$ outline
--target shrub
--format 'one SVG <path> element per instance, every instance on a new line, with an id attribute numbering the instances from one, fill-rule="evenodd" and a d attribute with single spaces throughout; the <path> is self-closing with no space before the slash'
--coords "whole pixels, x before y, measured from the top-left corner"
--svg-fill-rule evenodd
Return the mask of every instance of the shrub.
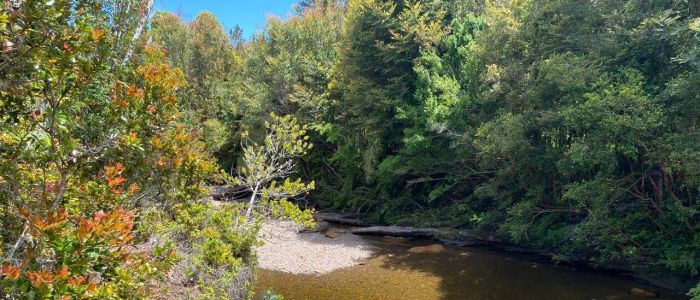
<path id="1" fill-rule="evenodd" d="M 28 230 L 28 236 L 22 243 L 26 243 L 17 254 L 18 259 L 9 260 L 2 265 L 0 285 L 4 298 L 17 299 L 112 299 L 128 298 L 135 299 L 145 298 L 148 294 L 148 282 L 162 270 L 167 269 L 172 260 L 172 249 L 168 246 L 154 248 L 151 252 L 135 251 L 133 242 L 134 213 L 120 208 L 110 213 L 99 212 L 90 218 L 69 216 L 63 208 L 49 213 L 43 218 L 24 211 L 23 216 L 31 225 Z"/>
<path id="2" fill-rule="evenodd" d="M 143 205 L 153 205 L 172 213 L 174 205 L 198 199 L 205 190 L 204 180 L 212 174 L 215 167 L 197 133 L 188 131 L 180 123 L 176 91 L 186 85 L 182 71 L 164 63 L 166 53 L 161 48 L 136 46 L 137 32 L 149 10 L 144 1 L 129 0 L 129 5 L 110 6 L 110 1 L 82 0 L 21 1 L 18 8 L 10 7 L 7 1 L 0 5 L 0 41 L 13 47 L 3 47 L 0 70 L 0 214 L 2 267 L 1 298 L 60 299 L 99 299 L 144 298 L 148 296 L 150 282 L 160 278 L 171 262 L 173 254 L 170 244 L 152 244 L 148 251 L 135 246 L 133 230 L 138 226 L 135 215 Z"/>
<path id="3" fill-rule="evenodd" d="M 242 216 L 243 205 L 223 203 L 216 205 L 208 203 L 190 203 L 176 206 L 175 216 L 171 218 L 165 212 L 152 209 L 145 214 L 144 223 L 144 230 L 161 244 L 170 242 L 178 247 L 177 265 L 169 275 L 172 284 L 197 287 L 197 297 L 205 299 L 246 299 L 252 296 L 252 285 L 254 278 L 256 259 L 253 248 L 261 243 L 258 238 L 260 218 L 250 223 Z"/>

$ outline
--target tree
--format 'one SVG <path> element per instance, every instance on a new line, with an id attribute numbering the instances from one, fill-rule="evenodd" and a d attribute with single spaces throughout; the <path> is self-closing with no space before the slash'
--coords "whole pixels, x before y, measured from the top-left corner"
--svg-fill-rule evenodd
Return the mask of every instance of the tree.
<path id="1" fill-rule="evenodd" d="M 690 292 L 689 296 L 694 297 L 691 299 L 696 300 L 700 299 L 700 283 L 697 287 L 690 291 Z"/>
<path id="2" fill-rule="evenodd" d="M 244 44 L 245 43 L 245 39 L 243 35 L 244 34 L 242 28 L 238 25 L 236 25 L 233 29 L 229 30 L 229 36 L 230 42 L 236 50 L 240 50 Z"/>
<path id="3" fill-rule="evenodd" d="M 290 116 L 280 117 L 272 113 L 270 123 L 266 123 L 265 127 L 267 133 L 262 144 L 256 144 L 249 139 L 247 131 L 243 133 L 243 153 L 240 171 L 236 183 L 245 186 L 251 191 L 251 195 L 246 212 L 245 217 L 250 220 L 252 211 L 262 202 L 265 209 L 269 209 L 271 203 L 275 201 L 282 201 L 305 194 L 314 187 L 314 182 L 306 184 L 299 179 L 293 181 L 288 178 L 294 174 L 297 160 L 308 152 L 313 147 L 308 141 L 307 131 L 309 126 L 300 125 L 296 119 Z"/>
<path id="4" fill-rule="evenodd" d="M 167 59 L 172 65 L 178 67 L 187 75 L 191 67 L 190 62 L 193 49 L 191 43 L 191 34 L 185 22 L 178 16 L 172 13 L 164 12 L 157 12 L 151 20 L 150 27 L 147 33 L 152 42 L 162 47 L 168 52 Z"/>
<path id="5" fill-rule="evenodd" d="M 228 142 L 230 127 L 234 126 L 231 121 L 229 110 L 234 110 L 236 106 L 227 101 L 235 95 L 229 91 L 233 85 L 233 72 L 237 64 L 237 58 L 232 44 L 221 25 L 214 15 L 208 12 L 202 12 L 191 23 L 185 23 L 177 16 L 171 13 L 159 12 L 153 18 L 148 34 L 149 38 L 156 44 L 166 49 L 168 53 L 167 58 L 170 63 L 184 71 L 188 84 L 178 91 L 179 105 L 189 127 L 195 127 L 203 131 L 209 149 L 216 152 Z"/>
<path id="6" fill-rule="evenodd" d="M 188 26 L 190 33 L 192 52 L 189 64 L 188 80 L 192 86 L 193 95 L 195 99 L 190 100 L 191 109 L 199 110 L 209 117 L 216 116 L 217 111 L 212 109 L 221 107 L 219 102 L 223 100 L 219 91 L 222 83 L 228 80 L 234 60 L 232 45 L 226 33 L 214 15 L 208 12 L 201 12 Z"/>

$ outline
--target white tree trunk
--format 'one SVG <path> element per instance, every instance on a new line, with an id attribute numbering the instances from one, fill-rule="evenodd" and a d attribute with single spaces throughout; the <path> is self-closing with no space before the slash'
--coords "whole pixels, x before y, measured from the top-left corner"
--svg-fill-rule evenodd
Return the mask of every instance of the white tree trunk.
<path id="1" fill-rule="evenodd" d="M 131 40 L 131 44 L 127 52 L 123 62 L 123 66 L 127 64 L 133 54 L 134 48 L 134 43 L 136 43 L 140 37 L 148 21 L 154 2 L 154 0 L 146 0 L 146 8 L 143 15 L 139 21 L 134 35 Z"/>
<path id="2" fill-rule="evenodd" d="M 246 220 L 248 220 L 252 211 L 256 198 L 256 196 L 260 187 L 260 183 L 256 183 L 254 190 L 249 202 L 249 206 L 246 212 Z"/>

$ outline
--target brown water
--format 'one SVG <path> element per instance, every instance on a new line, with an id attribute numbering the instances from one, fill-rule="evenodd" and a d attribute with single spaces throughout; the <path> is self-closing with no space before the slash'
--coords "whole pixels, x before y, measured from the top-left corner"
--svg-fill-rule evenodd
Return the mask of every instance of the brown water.
<path id="1" fill-rule="evenodd" d="M 405 250 L 415 245 L 390 242 L 386 239 L 368 238 L 370 242 L 379 248 L 378 254 L 359 266 L 338 270 L 321 276 L 297 275 L 261 269 L 256 290 L 259 299 L 265 290 L 270 289 L 283 295 L 286 300 L 309 299 L 450 299 L 462 300 L 503 299 L 583 299 L 617 299 L 621 300 L 645 299 L 632 296 L 627 292 L 634 287 L 645 287 L 636 282 L 605 274 L 574 270 L 568 267 L 531 262 L 503 253 L 471 248 L 449 248 L 441 254 L 408 254 Z M 662 293 L 660 299 L 687 299 L 682 296 Z"/>

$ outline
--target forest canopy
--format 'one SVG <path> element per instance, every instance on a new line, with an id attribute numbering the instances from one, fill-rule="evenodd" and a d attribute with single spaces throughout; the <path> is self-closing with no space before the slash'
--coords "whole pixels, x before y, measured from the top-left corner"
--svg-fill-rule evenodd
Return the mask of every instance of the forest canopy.
<path id="1" fill-rule="evenodd" d="M 472 228 L 498 232 L 527 247 L 556 251 L 564 259 L 582 256 L 596 262 L 614 262 L 694 276 L 700 271 L 699 197 L 700 193 L 700 92 L 700 21 L 696 2 L 680 0 L 648 1 L 577 1 L 441 0 L 409 1 L 356 0 L 344 2 L 308 0 L 288 19 L 270 18 L 264 30 L 241 45 L 231 45 L 233 61 L 237 64 L 222 82 L 233 108 L 213 113 L 233 132 L 260 128 L 259 121 L 268 111 L 294 115 L 311 126 L 314 148 L 299 166 L 302 175 L 317 182 L 311 197 L 314 206 L 359 212 L 374 223 Z M 235 141 L 217 152 L 223 161 L 239 153 Z M 194 24 L 189 25 L 190 34 L 197 34 Z"/>

